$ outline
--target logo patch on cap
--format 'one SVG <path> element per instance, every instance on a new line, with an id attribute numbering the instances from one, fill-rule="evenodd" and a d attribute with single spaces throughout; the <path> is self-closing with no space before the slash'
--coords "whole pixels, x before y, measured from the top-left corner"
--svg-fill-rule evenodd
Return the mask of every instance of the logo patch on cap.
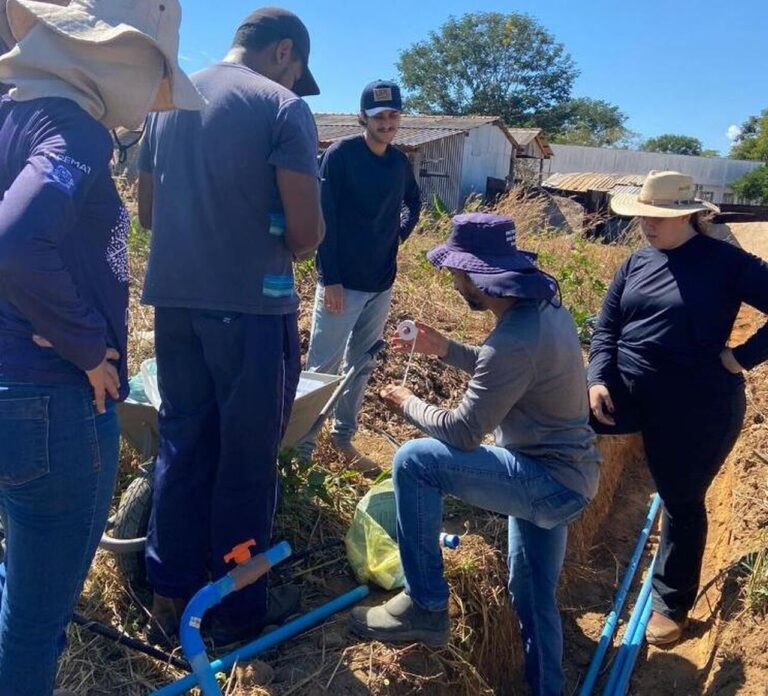
<path id="1" fill-rule="evenodd" d="M 392 93 L 392 89 L 389 87 L 379 87 L 373 89 L 373 96 L 374 102 L 385 102 L 392 101 L 393 98 Z"/>

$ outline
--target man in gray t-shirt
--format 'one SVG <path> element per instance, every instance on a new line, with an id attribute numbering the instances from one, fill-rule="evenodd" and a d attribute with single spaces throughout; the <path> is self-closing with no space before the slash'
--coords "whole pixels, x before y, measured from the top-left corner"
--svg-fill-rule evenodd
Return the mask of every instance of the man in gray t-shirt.
<path id="1" fill-rule="evenodd" d="M 557 299 L 557 281 L 535 268 L 534 255 L 516 250 L 513 220 L 492 214 L 470 214 L 455 216 L 452 237 L 427 255 L 435 266 L 451 269 L 455 287 L 472 309 L 493 311 L 498 324 L 480 348 L 451 341 L 430 327 L 419 324 L 414 352 L 437 356 L 472 376 L 460 405 L 452 410 L 427 404 L 404 387 L 391 385 L 382 391 L 384 401 L 430 437 L 406 443 L 394 456 L 393 476 L 397 505 L 398 544 L 406 580 L 405 591 L 380 607 L 354 609 L 351 618 L 351 631 L 367 639 L 440 645 L 448 641 L 448 586 L 444 578 L 438 540 L 442 522 L 442 495 L 449 494 L 486 509 L 509 516 L 509 587 L 522 629 L 528 682 L 533 695 L 558 695 L 563 692 L 562 631 L 556 601 L 557 584 L 564 557 L 568 523 L 575 519 L 597 492 L 599 473 L 595 436 L 589 426 L 584 363 L 573 319 Z M 412 342 L 394 338 L 394 349 L 411 351 Z M 482 445 L 485 437 L 494 431 L 497 446 Z"/>
<path id="2" fill-rule="evenodd" d="M 155 307 L 155 339 L 160 395 L 160 446 L 154 473 L 154 496 L 146 552 L 148 576 L 155 591 L 150 638 L 161 643 L 177 630 L 180 608 L 208 577 L 219 578 L 234 567 L 230 550 L 253 539 L 253 554 L 265 550 L 270 542 L 275 499 L 277 454 L 293 402 L 300 371 L 296 297 L 291 263 L 312 253 L 322 239 L 317 162 L 317 132 L 311 112 L 300 96 L 319 93 L 308 66 L 309 34 L 296 15 L 276 8 L 263 8 L 244 20 L 224 61 L 192 76 L 208 105 L 199 113 L 175 111 L 150 118 L 140 156 L 139 214 L 143 225 L 154 230 L 142 301 Z M 211 620 L 210 635 L 218 646 L 254 636 L 263 625 L 276 623 L 298 606 L 298 591 L 291 587 L 267 596 L 266 578 L 226 599 Z"/>

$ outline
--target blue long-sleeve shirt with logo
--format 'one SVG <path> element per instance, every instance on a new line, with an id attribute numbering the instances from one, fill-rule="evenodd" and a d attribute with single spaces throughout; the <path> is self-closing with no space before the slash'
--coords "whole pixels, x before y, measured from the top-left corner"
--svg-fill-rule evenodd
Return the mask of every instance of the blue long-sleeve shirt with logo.
<path id="1" fill-rule="evenodd" d="M 120 352 L 119 368 L 122 397 L 127 391 L 126 363 L 128 288 L 127 236 L 130 224 L 108 169 L 113 147 L 107 130 L 70 99 L 46 98 L 17 103 L 4 96 L 0 101 L 0 327 L 0 380 L 26 383 L 89 385 L 85 372 L 100 365 L 109 346 Z M 32 338 L 36 335 L 46 339 L 53 348 L 38 346 Z"/>

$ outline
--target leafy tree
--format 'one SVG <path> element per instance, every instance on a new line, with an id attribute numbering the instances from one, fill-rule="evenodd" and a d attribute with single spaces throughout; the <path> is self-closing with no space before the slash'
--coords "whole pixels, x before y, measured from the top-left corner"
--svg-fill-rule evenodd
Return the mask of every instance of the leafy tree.
<path id="1" fill-rule="evenodd" d="M 398 65 L 401 83 L 407 93 L 406 108 L 425 113 L 442 113 L 451 115 L 482 114 L 498 115 L 509 125 L 535 124 L 537 116 L 550 110 L 568 100 L 573 81 L 578 73 L 572 59 L 563 46 L 534 19 L 528 15 L 516 13 L 477 12 L 450 18 L 438 31 L 430 33 L 428 38 L 401 52 Z"/>
<path id="2" fill-rule="evenodd" d="M 661 153 L 700 156 L 703 148 L 701 141 L 695 137 L 673 134 L 665 134 L 654 138 L 650 138 L 640 145 L 640 149 L 649 152 L 657 152 Z"/>
<path id="3" fill-rule="evenodd" d="M 741 199 L 755 201 L 763 205 L 768 205 L 768 165 L 764 165 L 749 172 L 731 184 L 731 187 Z"/>
<path id="4" fill-rule="evenodd" d="M 722 156 L 718 150 L 710 149 L 705 149 L 701 151 L 700 156 L 705 157 L 712 157 L 717 158 Z"/>
<path id="5" fill-rule="evenodd" d="M 633 133 L 624 126 L 627 117 L 617 106 L 605 101 L 583 97 L 569 100 L 556 107 L 548 114 L 543 115 L 539 120 L 544 122 L 543 127 L 551 132 L 551 140 L 556 143 L 602 147 L 608 147 L 626 144 Z"/>
<path id="6" fill-rule="evenodd" d="M 733 146 L 730 155 L 733 159 L 760 160 L 768 163 L 768 109 L 762 111 L 760 115 L 749 117 L 741 127 L 741 132 Z"/>

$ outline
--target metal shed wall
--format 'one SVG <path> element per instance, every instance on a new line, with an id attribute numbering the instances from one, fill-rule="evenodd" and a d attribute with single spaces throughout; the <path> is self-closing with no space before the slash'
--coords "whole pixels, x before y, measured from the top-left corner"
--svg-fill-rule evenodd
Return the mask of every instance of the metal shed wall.
<path id="1" fill-rule="evenodd" d="M 486 189 L 486 181 L 489 176 L 499 179 L 505 179 L 510 176 L 513 154 L 513 146 L 506 134 L 494 124 L 488 124 L 470 130 L 465 140 L 461 173 L 461 203 L 472 193 L 484 194 Z"/>
<path id="2" fill-rule="evenodd" d="M 652 170 L 673 170 L 692 176 L 696 184 L 705 192 L 711 193 L 715 203 L 723 202 L 723 196 L 730 191 L 730 184 L 743 175 L 760 166 L 761 162 L 643 152 L 617 149 L 564 145 L 552 145 L 554 156 L 549 165 L 551 172 L 570 173 L 582 172 L 624 174 L 646 174 Z"/>
<path id="3" fill-rule="evenodd" d="M 464 133 L 460 133 L 423 144 L 411 155 L 417 183 L 420 187 L 423 200 L 429 205 L 436 194 L 450 211 L 457 211 L 465 201 L 461 191 L 463 158 L 467 139 Z"/>

